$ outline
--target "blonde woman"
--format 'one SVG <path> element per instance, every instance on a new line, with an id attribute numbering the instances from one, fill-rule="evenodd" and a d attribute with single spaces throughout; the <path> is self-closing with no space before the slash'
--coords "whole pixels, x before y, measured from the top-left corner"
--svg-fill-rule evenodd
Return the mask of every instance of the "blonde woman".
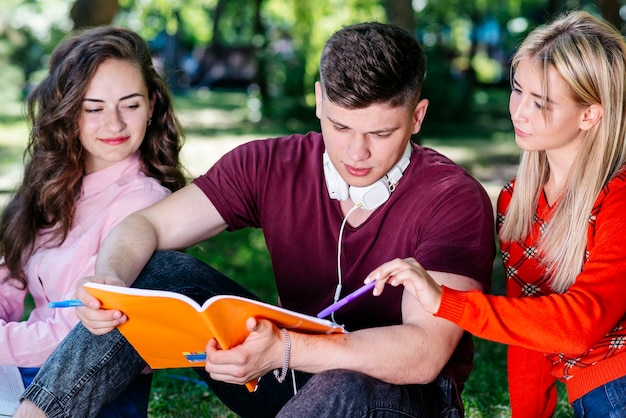
<path id="1" fill-rule="evenodd" d="M 626 241 L 623 237 L 626 225 L 626 111 L 625 107 L 626 45 L 621 35 L 605 22 L 585 12 L 569 12 L 547 25 L 534 30 L 522 44 L 513 59 L 510 110 L 517 145 L 523 150 L 517 177 L 502 190 L 498 203 L 497 228 L 506 275 L 507 297 L 485 295 L 478 292 L 460 292 L 438 285 L 414 259 L 394 260 L 373 271 L 368 280 L 378 280 L 374 293 L 380 295 L 386 282 L 394 286 L 402 284 L 432 313 L 455 323 L 479 337 L 508 344 L 508 373 L 513 417 L 552 417 L 556 402 L 555 378 L 565 383 L 576 417 L 626 417 L 626 307 L 624 296 L 626 289 Z"/>

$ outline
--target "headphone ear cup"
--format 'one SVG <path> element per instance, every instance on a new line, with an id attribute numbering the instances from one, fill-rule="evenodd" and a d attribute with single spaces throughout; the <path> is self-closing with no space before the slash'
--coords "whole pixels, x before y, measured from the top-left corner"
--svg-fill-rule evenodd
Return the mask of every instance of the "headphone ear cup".
<path id="1" fill-rule="evenodd" d="M 324 152 L 323 157 L 324 176 L 329 194 L 332 199 L 341 200 L 347 200 L 349 197 L 349 187 L 348 185 L 339 174 L 331 162 L 327 152 Z"/>
<path id="2" fill-rule="evenodd" d="M 385 180 L 380 179 L 371 185 L 364 187 L 359 187 L 353 186 L 349 187 L 349 194 L 352 200 L 356 204 L 360 204 L 363 209 L 368 210 L 374 210 L 388 200 L 391 194 L 391 192 Z"/>

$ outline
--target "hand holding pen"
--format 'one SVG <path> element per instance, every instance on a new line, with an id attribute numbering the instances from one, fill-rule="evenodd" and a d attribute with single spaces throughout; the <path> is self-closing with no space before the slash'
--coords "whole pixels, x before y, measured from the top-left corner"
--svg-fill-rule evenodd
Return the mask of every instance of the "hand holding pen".
<path id="1" fill-rule="evenodd" d="M 49 302 L 48 306 L 55 309 L 72 308 L 77 308 L 76 313 L 81 322 L 89 331 L 95 335 L 104 335 L 127 321 L 126 315 L 119 310 L 102 308 L 99 300 L 91 295 L 83 288 L 82 283 L 91 282 L 102 283 L 116 285 L 126 285 L 119 278 L 104 276 L 91 276 L 80 279 L 77 283 L 75 298 L 66 300 L 56 301 Z"/>
<path id="2" fill-rule="evenodd" d="M 369 274 L 365 281 L 365 285 L 323 310 L 316 316 L 319 318 L 324 318 L 372 289 L 374 297 L 382 294 L 385 284 L 389 284 L 395 287 L 401 285 L 422 304 L 425 310 L 433 314 L 438 311 L 441 301 L 442 288 L 414 258 L 409 258 L 401 259 L 397 258 L 380 266 Z"/>
<path id="3" fill-rule="evenodd" d="M 408 258 L 402 259 L 398 258 L 381 265 L 371 273 L 365 281 L 375 283 L 373 294 L 377 296 L 383 292 L 385 283 L 395 287 L 403 285 L 405 290 L 419 301 L 423 308 L 428 312 L 432 314 L 436 313 L 439 309 L 442 296 L 442 288 L 422 266 L 413 258 Z"/>

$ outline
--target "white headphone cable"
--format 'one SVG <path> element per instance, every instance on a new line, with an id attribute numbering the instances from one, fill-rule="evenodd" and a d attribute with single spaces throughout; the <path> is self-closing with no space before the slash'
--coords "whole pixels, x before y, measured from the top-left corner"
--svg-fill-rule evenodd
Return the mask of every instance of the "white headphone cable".
<path id="1" fill-rule="evenodd" d="M 339 299 L 341 294 L 342 286 L 341 260 L 341 247 L 343 232 L 348 218 L 354 211 L 362 206 L 362 203 L 357 203 L 351 208 L 345 216 L 343 220 L 341 225 L 338 239 L 337 262 L 338 284 L 335 292 L 333 300 L 335 304 Z M 334 317 L 335 313 L 331 313 L 331 318 L 333 322 L 336 322 Z"/>

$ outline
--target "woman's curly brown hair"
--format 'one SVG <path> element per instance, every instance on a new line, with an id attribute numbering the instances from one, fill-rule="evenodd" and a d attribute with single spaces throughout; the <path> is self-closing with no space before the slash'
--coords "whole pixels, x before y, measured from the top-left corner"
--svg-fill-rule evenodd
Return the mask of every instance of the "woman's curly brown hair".
<path id="1" fill-rule="evenodd" d="M 24 266 L 33 252 L 38 231 L 53 228 L 54 244 L 61 245 L 70 230 L 75 210 L 75 202 L 85 173 L 84 160 L 85 154 L 79 138 L 79 118 L 85 93 L 91 79 L 104 61 L 112 59 L 130 62 L 141 71 L 150 97 L 155 100 L 152 122 L 148 127 L 140 149 L 142 172 L 156 179 L 169 190 L 174 191 L 184 186 L 186 181 L 179 159 L 184 134 L 174 113 L 171 94 L 166 84 L 155 70 L 148 45 L 139 35 L 127 29 L 105 26 L 75 32 L 57 46 L 50 58 L 48 75 L 31 93 L 27 100 L 27 118 L 31 128 L 28 144 L 24 153 L 25 167 L 24 177 L 0 218 L 0 252 L 4 257 L 3 264 L 8 270 L 6 277 L 1 278 L 3 283 L 12 278 L 18 281 L 23 289 L 27 284 Z"/>

